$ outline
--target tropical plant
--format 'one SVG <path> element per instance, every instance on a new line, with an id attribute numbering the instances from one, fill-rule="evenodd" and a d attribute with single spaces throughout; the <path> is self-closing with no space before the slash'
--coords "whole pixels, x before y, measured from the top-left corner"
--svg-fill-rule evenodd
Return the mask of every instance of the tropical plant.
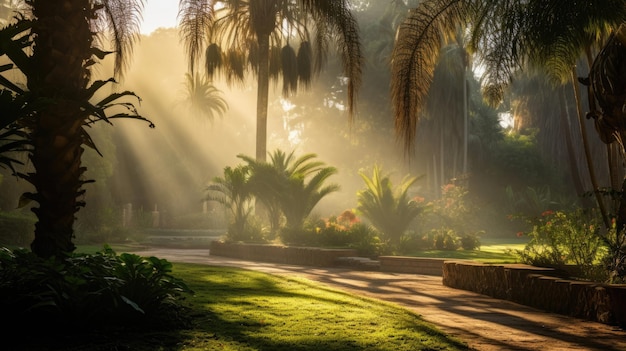
<path id="1" fill-rule="evenodd" d="M 410 189 L 419 178 L 417 177 L 405 176 L 397 187 L 394 187 L 389 175 L 381 174 L 381 170 L 379 166 L 375 166 L 371 177 L 368 177 L 365 173 L 361 172 L 359 174 L 365 183 L 365 188 L 356 193 L 358 202 L 357 211 L 370 221 L 374 227 L 378 229 L 390 244 L 397 247 L 400 243 L 402 237 L 411 223 L 424 209 L 418 202 L 410 200 L 408 193 Z"/>
<path id="2" fill-rule="evenodd" d="M 311 153 L 296 157 L 294 151 L 288 154 L 280 150 L 276 150 L 270 155 L 271 163 L 257 161 L 248 156 L 240 155 L 238 156 L 247 162 L 252 171 L 251 179 L 252 191 L 263 204 L 273 211 L 280 210 L 286 221 L 285 226 L 288 231 L 298 231 L 302 229 L 304 221 L 321 199 L 333 192 L 339 190 L 339 185 L 335 184 L 324 185 L 328 178 L 337 173 L 336 168 L 326 166 L 323 162 L 315 160 L 316 154 Z M 269 214 L 276 215 L 276 211 Z"/>
<path id="3" fill-rule="evenodd" d="M 182 102 L 189 110 L 194 117 L 198 117 L 212 122 L 216 117 L 224 114 L 228 108 L 228 104 L 220 95 L 220 90 L 216 87 L 205 77 L 197 73 L 193 74 L 187 73 L 185 76 L 185 86 L 184 97 Z"/>
<path id="4" fill-rule="evenodd" d="M 115 83 L 114 79 L 92 81 L 91 70 L 93 65 L 111 52 L 97 46 L 97 35 L 108 30 L 112 33 L 112 44 L 116 59 L 115 75 L 120 77 L 126 65 L 129 51 L 138 31 L 138 14 L 143 3 L 139 0 L 109 1 L 80 0 L 60 1 L 29 0 L 10 28 L 15 31 L 10 41 L 3 41 L 5 52 L 10 61 L 8 65 L 22 73 L 26 83 L 25 90 L 4 77 L 0 82 L 3 86 L 19 96 L 24 96 L 25 102 L 21 107 L 29 112 L 12 115 L 27 133 L 29 159 L 35 171 L 20 175 L 34 186 L 35 192 L 24 194 L 25 198 L 35 201 L 40 206 L 33 209 L 38 219 L 35 228 L 35 238 L 31 246 L 32 251 L 43 257 L 64 257 L 75 249 L 73 242 L 75 214 L 83 206 L 84 184 L 90 182 L 82 178 L 86 169 L 80 164 L 84 146 L 96 148 L 86 129 L 88 125 L 100 121 L 109 121 L 114 118 L 135 118 L 144 120 L 131 102 L 124 101 L 126 97 L 136 98 L 135 94 L 127 91 L 114 93 L 95 101 L 96 93 L 105 85 Z"/>
<path id="5" fill-rule="evenodd" d="M 118 255 L 108 247 L 95 254 L 75 254 L 60 260 L 53 258 L 44 259 L 25 249 L 10 250 L 3 248 L 0 252 L 0 307 L 13 319 L 9 330 L 17 332 L 28 327 L 40 334 L 73 331 L 93 331 L 111 325 L 136 328 L 166 328 L 179 327 L 186 324 L 181 301 L 184 293 L 193 293 L 184 282 L 171 275 L 172 264 L 166 260 L 150 257 L 142 257 L 127 253 Z"/>
<path id="6" fill-rule="evenodd" d="M 246 237 L 246 227 L 249 217 L 252 212 L 252 195 L 250 183 L 250 167 L 244 165 L 240 165 L 234 168 L 228 167 L 224 167 L 224 177 L 214 177 L 212 183 L 207 186 L 205 199 L 211 201 L 215 201 L 223 205 L 230 210 L 232 218 L 228 230 L 229 237 L 233 240 L 238 240 L 251 239 Z"/>
<path id="7" fill-rule="evenodd" d="M 349 1 L 309 1 L 297 0 L 238 1 L 180 0 L 180 28 L 189 58 L 190 72 L 194 72 L 204 53 L 206 74 L 210 77 L 221 71 L 229 82 L 243 81 L 247 72 L 257 77 L 257 115 L 256 158 L 260 161 L 266 160 L 267 115 L 270 79 L 277 79 L 283 74 L 283 94 L 288 95 L 295 92 L 299 87 L 308 86 L 313 75 L 321 70 L 331 41 L 336 41 L 344 66 L 344 73 L 348 80 L 348 108 L 351 113 L 354 109 L 354 101 L 360 84 L 362 57 L 357 24 L 350 11 Z M 297 53 L 290 44 L 297 41 L 301 45 Z M 315 34 L 310 30 L 315 26 Z"/>
<path id="8" fill-rule="evenodd" d="M 586 214 L 579 210 L 567 212 L 546 210 L 538 217 L 528 219 L 532 225 L 532 229 L 526 234 L 530 239 L 524 249 L 515 251 L 520 258 L 522 262 L 539 266 L 558 267 L 562 268 L 567 264 L 574 264 L 581 270 L 582 278 L 597 278 L 599 262 L 602 258 L 603 246 L 603 241 L 600 234 L 601 222 L 592 215 Z"/>

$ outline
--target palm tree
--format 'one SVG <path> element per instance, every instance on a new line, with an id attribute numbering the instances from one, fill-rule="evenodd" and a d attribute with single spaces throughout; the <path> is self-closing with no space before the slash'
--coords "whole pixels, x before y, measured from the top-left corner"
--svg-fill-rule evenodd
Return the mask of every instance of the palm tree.
<path id="1" fill-rule="evenodd" d="M 185 76 L 185 87 L 184 98 L 182 103 L 188 107 L 194 116 L 213 121 L 216 116 L 220 116 L 224 114 L 228 108 L 228 104 L 220 95 L 220 90 L 216 87 L 205 77 L 197 73 L 193 74 L 187 73 Z"/>
<path id="2" fill-rule="evenodd" d="M 30 145 L 29 156 L 34 172 L 21 175 L 34 186 L 35 192 L 23 195 L 39 204 L 33 210 L 38 220 L 35 227 L 35 238 L 31 246 L 32 252 L 43 257 L 62 257 L 74 251 L 73 236 L 73 226 L 76 212 L 83 206 L 84 184 L 90 182 L 83 178 L 85 170 L 81 163 L 83 146 L 95 147 L 85 128 L 88 124 L 120 117 L 145 119 L 138 114 L 133 104 L 117 99 L 135 95 L 130 92 L 115 93 L 95 103 L 90 101 L 101 87 L 114 80 L 92 81 L 91 72 L 92 65 L 109 53 L 97 46 L 97 33 L 110 32 L 116 57 L 115 75 L 120 76 L 126 66 L 129 52 L 138 32 L 138 15 L 142 7 L 142 0 L 105 1 L 85 0 L 25 0 L 25 8 L 16 23 L 28 25 L 21 33 L 30 33 L 33 39 L 32 45 L 22 40 L 21 44 L 30 50 L 14 52 L 10 57 L 12 64 L 26 76 L 27 88 L 23 89 L 2 83 L 6 87 L 28 96 L 28 105 L 34 108 L 28 116 L 19 120 L 27 132 Z M 126 109 L 112 115 L 108 111 L 113 107 Z"/>
<path id="3" fill-rule="evenodd" d="M 228 234 L 233 239 L 244 239 L 245 228 L 248 218 L 252 211 L 252 202 L 251 204 L 252 194 L 250 184 L 250 167 L 241 165 L 234 168 L 228 167 L 224 168 L 224 177 L 215 177 L 212 183 L 207 186 L 205 200 L 215 201 L 223 205 L 231 211 L 232 218 L 232 222 L 229 226 Z"/>
<path id="4" fill-rule="evenodd" d="M 315 160 L 316 154 L 311 153 L 296 157 L 293 150 L 289 155 L 279 149 L 270 154 L 270 162 L 259 161 L 244 155 L 239 155 L 240 158 L 247 162 L 252 172 L 250 182 L 252 191 L 268 210 L 273 231 L 277 230 L 280 220 L 280 214 L 284 215 L 286 221 L 285 225 L 288 229 L 297 231 L 301 229 L 306 218 L 321 199 L 333 192 L 339 190 L 339 186 L 335 184 L 324 185 L 325 181 L 331 176 L 337 173 L 337 168 L 325 166 L 323 162 Z"/>
<path id="5" fill-rule="evenodd" d="M 343 63 L 344 73 L 347 78 L 348 109 L 352 117 L 361 77 L 362 56 L 357 24 L 350 11 L 349 1 L 345 0 L 330 1 L 324 0 L 267 0 L 261 1 L 237 0 L 212 1 L 208 0 L 181 0 L 179 10 L 180 28 L 189 56 L 190 72 L 194 72 L 203 54 L 205 59 L 205 69 L 209 78 L 221 71 L 229 82 L 244 81 L 247 72 L 257 78 L 257 115 L 256 158 L 260 161 L 266 160 L 267 116 L 270 78 L 276 80 L 283 74 L 283 94 L 288 95 L 296 92 L 299 87 L 308 86 L 313 75 L 321 70 L 331 41 L 336 41 Z M 298 52 L 291 46 L 291 42 L 300 42 Z"/>

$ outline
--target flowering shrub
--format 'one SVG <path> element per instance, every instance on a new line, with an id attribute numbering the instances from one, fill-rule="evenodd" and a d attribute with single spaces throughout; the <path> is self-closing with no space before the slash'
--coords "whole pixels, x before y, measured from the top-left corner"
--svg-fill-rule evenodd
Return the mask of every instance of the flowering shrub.
<path id="1" fill-rule="evenodd" d="M 592 216 L 585 213 L 581 210 L 571 212 L 553 211 L 549 210 L 543 212 L 540 217 L 529 221 L 532 226 L 531 230 L 526 234 L 530 239 L 525 248 L 515 252 L 524 263 L 540 266 L 562 266 L 570 264 L 577 265 L 582 271 L 583 278 L 595 275 L 596 265 L 601 258 L 603 243 L 600 233 L 601 226 L 598 220 Z"/>
<path id="2" fill-rule="evenodd" d="M 282 238 L 288 238 L 290 244 L 294 244 L 317 245 L 323 247 L 344 247 L 356 249 L 361 255 L 368 256 L 376 256 L 384 250 L 384 246 L 378 236 L 378 233 L 370 226 L 362 222 L 356 215 L 353 210 L 345 210 L 340 215 L 323 218 L 313 219 L 306 222 L 303 230 L 295 231 L 289 231 L 283 228 Z"/>
<path id="3" fill-rule="evenodd" d="M 421 225 L 422 229 L 428 232 L 424 237 L 430 244 L 430 248 L 441 250 L 455 251 L 461 247 L 465 250 L 471 250 L 478 249 L 480 245 L 479 235 L 482 231 L 476 231 L 471 228 L 472 207 L 466 199 L 468 192 L 466 188 L 453 184 L 447 184 L 441 188 L 442 194 L 441 198 L 431 202 L 425 206 L 427 208 L 426 215 Z"/>

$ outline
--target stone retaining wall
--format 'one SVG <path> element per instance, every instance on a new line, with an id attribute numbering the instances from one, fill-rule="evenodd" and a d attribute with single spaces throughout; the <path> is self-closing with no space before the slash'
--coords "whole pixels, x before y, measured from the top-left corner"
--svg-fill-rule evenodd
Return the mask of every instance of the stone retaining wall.
<path id="1" fill-rule="evenodd" d="M 341 257 L 357 256 L 356 250 L 350 249 L 327 249 L 307 247 L 290 247 L 278 245 L 252 244 L 245 244 L 227 243 L 219 241 L 212 241 L 210 248 L 211 255 L 235 258 L 254 261 L 288 264 L 327 267 L 336 265 L 337 259 Z"/>
<path id="2" fill-rule="evenodd" d="M 402 256 L 380 256 L 378 259 L 380 263 L 380 270 L 386 272 L 409 273 L 442 276 L 443 272 L 443 265 L 445 261 L 450 259 L 436 258 L 406 257 Z"/>
<path id="3" fill-rule="evenodd" d="M 450 287 L 471 291 L 497 298 L 511 301 L 543 310 L 613 325 L 619 325 L 626 328 L 626 285 L 611 285 L 565 279 L 558 276 L 557 270 L 517 264 L 491 265 L 474 262 L 456 261 L 446 261 L 443 266 L 443 284 Z"/>

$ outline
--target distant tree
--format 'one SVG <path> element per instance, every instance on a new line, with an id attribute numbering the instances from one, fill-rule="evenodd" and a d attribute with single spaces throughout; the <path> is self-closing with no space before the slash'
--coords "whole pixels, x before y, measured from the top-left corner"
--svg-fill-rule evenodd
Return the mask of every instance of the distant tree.
<path id="1" fill-rule="evenodd" d="M 254 1 L 238 1 L 180 0 L 180 30 L 187 49 L 192 74 L 203 53 L 205 58 L 205 69 L 209 78 L 221 70 L 229 82 L 243 81 L 247 72 L 257 77 L 257 115 L 256 158 L 260 161 L 266 160 L 268 94 L 270 79 L 277 79 L 283 75 L 283 94 L 288 95 L 295 92 L 299 87 L 308 86 L 314 73 L 319 72 L 323 66 L 331 41 L 336 41 L 343 63 L 344 73 L 347 78 L 348 110 L 353 112 L 361 77 L 362 55 L 357 24 L 350 11 L 349 0 L 330 1 L 278 0 Z M 297 54 L 291 45 L 293 41 L 300 41 Z M 315 33 L 310 32 L 315 25 Z"/>
<path id="2" fill-rule="evenodd" d="M 192 74 L 188 72 L 185 76 L 185 86 L 184 97 L 182 102 L 190 111 L 194 117 L 204 118 L 211 122 L 217 117 L 222 115 L 228 110 L 228 105 L 225 99 L 220 96 L 220 90 L 216 87 L 205 77 L 198 73 Z"/>
<path id="3" fill-rule="evenodd" d="M 576 98 L 580 101 L 576 76 L 576 64 L 582 56 L 589 62 L 593 61 L 593 49 L 603 44 L 609 34 L 626 20 L 626 8 L 623 1 L 582 2 L 568 3 L 560 1 L 509 1 L 485 0 L 468 1 L 446 0 L 428 0 L 419 3 L 409 14 L 399 29 L 392 56 L 392 96 L 397 134 L 403 139 L 406 150 L 411 150 L 415 138 L 416 128 L 424 107 L 441 47 L 447 43 L 460 26 L 469 28 L 471 49 L 479 58 L 485 70 L 482 78 L 484 96 L 494 104 L 499 103 L 513 75 L 520 68 L 537 67 L 557 84 L 567 81 L 574 83 Z M 587 157 L 589 171 L 598 203 L 604 215 L 604 222 L 608 228 L 609 223 L 590 158 Z M 579 117 L 582 133 L 582 141 L 588 151 L 584 119 Z M 625 205 L 624 220 L 620 222 L 626 223 L 626 209 Z M 600 137 L 608 133 L 601 130 Z"/>

